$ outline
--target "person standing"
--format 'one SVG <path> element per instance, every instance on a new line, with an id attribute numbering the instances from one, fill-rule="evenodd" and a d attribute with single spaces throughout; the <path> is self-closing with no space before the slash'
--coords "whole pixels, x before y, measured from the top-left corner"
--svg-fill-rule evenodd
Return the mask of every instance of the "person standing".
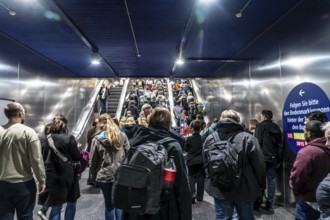
<path id="1" fill-rule="evenodd" d="M 201 135 L 204 141 L 206 139 L 208 135 L 209 135 L 216 130 L 217 130 L 218 124 L 219 119 L 218 118 L 214 118 L 212 121 L 212 124 L 208 128 L 203 130 L 201 133 Z"/>
<path id="2" fill-rule="evenodd" d="M 320 220 L 323 220 L 330 219 L 330 172 L 325 178 L 319 185 L 316 192 L 316 199 L 319 207 L 320 213 Z"/>
<path id="3" fill-rule="evenodd" d="M 113 219 L 120 220 L 121 218 L 121 210 L 114 208 L 111 200 L 112 196 L 112 191 L 113 183 L 115 180 L 115 176 L 116 172 L 120 165 L 124 155 L 129 149 L 129 144 L 128 139 L 125 133 L 123 133 L 108 114 L 103 114 L 99 117 L 99 121 L 97 126 L 96 133 L 92 141 L 92 145 L 90 155 L 90 169 L 91 177 L 92 181 L 97 183 L 101 188 L 104 197 L 105 203 L 105 219 L 108 220 L 115 220 Z M 109 143 L 109 145 L 101 143 L 100 139 L 107 139 L 107 143 Z"/>
<path id="4" fill-rule="evenodd" d="M 160 210 L 155 214 L 136 215 L 125 211 L 123 211 L 122 218 L 121 220 L 161 220 L 165 219 L 172 220 L 192 220 L 192 212 L 191 195 L 186 167 L 181 147 L 177 141 L 173 139 L 174 140 L 163 143 L 163 145 L 167 151 L 169 156 L 173 156 L 176 169 L 176 175 L 172 190 L 170 192 L 169 198 L 164 200 L 161 204 Z M 148 123 L 148 128 L 141 126 L 136 126 L 134 129 L 134 136 L 130 141 L 131 147 L 137 146 L 140 144 L 150 141 L 158 141 L 171 136 L 169 132 L 172 124 L 172 117 L 170 111 L 165 108 L 155 108 L 150 115 Z"/>
<path id="5" fill-rule="evenodd" d="M 99 97 L 101 109 L 100 114 L 103 114 L 108 112 L 108 96 L 110 95 L 110 91 L 108 87 L 106 87 L 104 83 L 103 83 L 99 92 Z"/>
<path id="6" fill-rule="evenodd" d="M 319 206 L 319 209 L 321 214 L 320 218 L 321 220 L 330 219 L 330 173 L 328 173 L 328 175 L 322 181 L 318 186 L 318 187 L 316 191 L 316 199 Z M 325 131 L 326 145 L 329 156 L 330 156 L 330 122 L 328 122 L 322 129 Z"/>
<path id="7" fill-rule="evenodd" d="M 282 133 L 280 127 L 272 121 L 273 116 L 273 112 L 269 110 L 262 110 L 261 115 L 261 122 L 256 125 L 255 133 L 255 137 L 257 138 L 263 153 L 266 166 L 267 191 L 268 196 L 266 200 L 266 204 L 265 209 L 272 212 L 273 207 L 273 203 L 275 194 L 276 184 L 276 168 L 282 161 L 283 146 L 282 143 Z M 261 196 L 254 204 L 254 210 L 261 210 L 262 198 Z"/>
<path id="8" fill-rule="evenodd" d="M 81 155 L 75 137 L 68 133 L 67 120 L 62 114 L 57 114 L 53 119 L 47 132 L 50 135 L 41 139 L 42 151 L 43 158 L 45 162 L 47 180 L 46 183 L 46 189 L 44 193 L 39 194 L 39 204 L 52 208 L 49 216 L 49 220 L 61 220 L 61 211 L 63 203 L 67 203 L 65 214 L 65 220 L 74 220 L 76 209 L 76 200 L 80 197 L 79 180 L 78 174 L 74 169 L 74 167 L 70 164 L 75 161 L 80 161 Z M 52 148 L 49 139 L 53 140 L 55 149 L 66 157 L 70 162 L 64 162 Z"/>
<path id="9" fill-rule="evenodd" d="M 248 130 L 253 136 L 255 133 L 255 131 L 257 124 L 260 122 L 256 119 L 251 119 L 250 121 L 249 119 L 248 126 Z"/>
<path id="10" fill-rule="evenodd" d="M 322 123 L 327 123 L 328 121 L 327 115 L 323 112 L 319 111 L 313 111 L 306 114 L 304 124 L 305 124 L 310 121 L 315 120 L 320 121 Z"/>
<path id="11" fill-rule="evenodd" d="M 152 107 L 151 105 L 147 103 L 148 104 L 144 104 L 141 109 L 142 110 L 138 119 L 139 124 L 138 122 L 138 124 L 143 125 L 147 125 L 148 117 L 152 111 Z"/>
<path id="12" fill-rule="evenodd" d="M 13 220 L 16 211 L 18 219 L 31 220 L 33 219 L 33 211 L 36 201 L 36 196 L 37 190 L 35 181 L 33 175 L 35 176 L 38 182 L 38 192 L 42 194 L 45 189 L 45 170 L 43 160 L 41 154 L 41 148 L 38 136 L 34 130 L 27 126 L 23 125 L 25 121 L 25 111 L 23 107 L 20 103 L 10 103 L 5 106 L 4 111 L 5 114 L 8 119 L 8 123 L 0 127 L 0 212 L 0 220 Z"/>
<path id="13" fill-rule="evenodd" d="M 319 219 L 320 215 L 316 201 L 316 191 L 319 184 L 327 175 L 330 171 L 330 161 L 328 153 L 326 151 L 326 139 L 324 136 L 324 132 L 322 129 L 322 122 L 314 120 L 306 122 L 304 129 L 304 135 L 307 145 L 299 151 L 291 171 L 289 185 L 296 197 L 296 201 L 295 218 L 300 220 Z"/>
<path id="14" fill-rule="evenodd" d="M 249 133 L 243 130 L 243 127 L 239 124 L 240 118 L 237 112 L 233 110 L 224 110 L 221 114 L 217 130 L 206 138 L 203 147 L 204 155 L 211 149 L 216 146 L 216 131 L 220 141 L 228 140 L 238 155 L 237 165 L 239 163 L 241 180 L 235 188 L 230 191 L 226 190 L 221 190 L 212 183 L 210 176 L 206 175 L 205 190 L 208 194 L 214 198 L 216 216 L 215 220 L 232 219 L 235 208 L 240 219 L 249 220 L 254 219 L 253 210 L 253 201 L 261 195 L 261 188 L 265 188 L 265 180 L 266 170 L 263 155 L 257 139 Z M 204 156 L 204 164 L 208 164 L 208 159 Z"/>
<path id="15" fill-rule="evenodd" d="M 186 158 L 186 163 L 188 167 L 189 180 L 192 196 L 192 203 L 195 204 L 197 199 L 199 201 L 203 201 L 204 187 L 204 176 L 203 161 L 202 150 L 203 146 L 202 142 L 202 138 L 200 134 L 201 126 L 201 121 L 197 120 L 193 120 L 192 127 L 193 131 L 192 135 L 187 138 L 184 149 L 187 154 Z M 197 182 L 197 195 L 195 188 Z"/>

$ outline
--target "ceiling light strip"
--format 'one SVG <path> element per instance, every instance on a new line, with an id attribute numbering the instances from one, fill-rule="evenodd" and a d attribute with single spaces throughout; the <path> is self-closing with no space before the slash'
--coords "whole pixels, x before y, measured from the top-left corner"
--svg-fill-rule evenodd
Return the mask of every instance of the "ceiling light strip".
<path id="1" fill-rule="evenodd" d="M 108 66 L 111 69 L 115 76 L 118 76 L 118 73 L 116 71 L 110 64 L 107 60 L 105 60 L 101 53 L 100 53 L 98 49 L 92 42 L 92 41 L 87 38 L 86 34 L 75 25 L 75 23 L 69 16 L 65 11 L 57 2 L 53 1 L 48 1 L 57 11 L 65 22 L 73 31 L 85 44 L 88 48 L 92 50 L 93 53 L 96 52 L 99 54 L 102 59 Z"/>
<path id="2" fill-rule="evenodd" d="M 264 30 L 251 41 L 246 45 L 240 49 L 232 59 L 235 59 L 240 56 L 239 55 L 252 45 L 260 38 L 266 33 L 270 30 L 284 18 L 297 8 L 300 4 L 304 2 L 304 0 L 300 0 L 294 4 L 294 6 L 289 9 L 276 20 Z M 215 77 L 218 72 L 227 65 L 225 64 L 221 66 L 216 70 L 216 71 L 209 75 L 209 77 Z"/>
<path id="3" fill-rule="evenodd" d="M 181 39 L 179 47 L 179 59 L 183 60 L 182 53 L 183 55 L 183 51 L 186 45 L 187 39 L 189 35 L 189 33 L 193 25 L 193 13 L 195 10 L 195 9 L 197 6 L 196 1 L 192 6 L 188 19 L 184 27 L 183 34 L 182 32 Z M 176 63 L 174 63 L 174 64 L 171 71 L 169 76 L 172 76 L 176 69 Z"/>
<path id="4" fill-rule="evenodd" d="M 248 1 L 243 7 L 236 15 L 237 18 L 240 18 L 241 17 L 243 12 L 247 6 L 248 6 L 251 1 L 252 0 L 248 0 Z"/>
<path id="5" fill-rule="evenodd" d="M 127 2 L 128 1 L 124 0 L 125 4 L 126 10 L 128 17 L 130 25 L 130 26 L 132 33 L 133 38 L 135 46 L 136 52 L 137 57 L 140 57 L 141 55 L 139 51 L 139 50 L 135 34 L 133 26 L 131 19 L 130 14 L 128 7 Z"/>
<path id="6" fill-rule="evenodd" d="M 9 13 L 10 15 L 15 16 L 16 15 L 16 11 L 15 11 L 11 9 L 7 6 L 1 2 L 0 1 L 0 5 L 6 9 Z"/>

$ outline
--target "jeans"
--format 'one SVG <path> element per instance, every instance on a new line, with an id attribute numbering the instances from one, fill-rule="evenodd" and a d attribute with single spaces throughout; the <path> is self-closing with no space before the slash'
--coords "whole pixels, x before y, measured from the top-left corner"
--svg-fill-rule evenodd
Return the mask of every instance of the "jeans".
<path id="1" fill-rule="evenodd" d="M 66 220 L 74 220 L 76 209 L 76 202 L 68 202 L 66 208 L 64 218 Z M 57 205 L 59 206 L 54 206 L 50 207 L 52 208 L 49 216 L 49 220 L 60 220 L 61 218 L 61 213 L 62 205 Z"/>
<path id="2" fill-rule="evenodd" d="M 112 204 L 112 183 L 104 183 L 100 182 L 99 184 L 103 194 L 105 202 L 105 219 L 108 220 L 115 220 L 113 219 L 120 220 L 121 218 L 122 210 L 114 208 Z"/>
<path id="3" fill-rule="evenodd" d="M 320 212 L 312 208 L 311 206 L 304 202 L 298 199 L 297 199 L 296 203 L 295 212 L 295 219 L 298 220 L 315 220 L 319 219 L 320 215 Z"/>
<path id="4" fill-rule="evenodd" d="M 274 163 L 267 163 L 266 161 L 266 170 L 267 188 L 267 196 L 266 205 L 271 206 L 273 205 L 274 195 L 275 197 L 276 179 L 276 164 Z"/>
<path id="5" fill-rule="evenodd" d="M 33 179 L 26 182 L 18 183 L 11 183 L 4 181 L 0 181 L 0 220 L 13 220 L 16 211 L 18 220 L 33 220 L 33 210 L 35 205 L 36 199 L 36 194 L 37 190 L 35 181 Z"/>
<path id="6" fill-rule="evenodd" d="M 215 206 L 216 217 L 215 220 L 231 220 L 233 216 L 234 208 L 235 207 L 240 220 L 254 220 L 253 209 L 253 202 L 236 203 L 231 201 L 221 200 L 214 198 Z"/>
<path id="7" fill-rule="evenodd" d="M 197 182 L 197 200 L 201 201 L 203 200 L 204 188 L 204 173 L 203 164 L 195 164 L 197 165 L 188 166 L 189 180 L 192 195 L 192 199 L 196 197 L 196 192 L 195 187 Z"/>
<path id="8" fill-rule="evenodd" d="M 106 99 L 100 99 L 100 106 L 101 110 L 100 114 L 103 114 L 108 112 L 108 100 Z"/>

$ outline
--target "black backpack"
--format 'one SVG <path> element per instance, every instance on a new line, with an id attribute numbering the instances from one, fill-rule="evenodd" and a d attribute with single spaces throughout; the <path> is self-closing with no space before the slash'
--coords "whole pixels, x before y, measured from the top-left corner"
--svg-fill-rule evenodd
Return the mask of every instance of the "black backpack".
<path id="1" fill-rule="evenodd" d="M 172 138 L 168 137 L 156 142 L 147 142 L 130 148 L 126 156 L 123 160 L 121 167 L 118 170 L 116 176 L 116 180 L 113 185 L 113 189 L 112 198 L 114 207 L 118 208 L 136 215 L 151 214 L 156 214 L 159 210 L 162 202 L 163 172 L 168 158 L 167 151 L 163 145 L 163 143 L 174 140 Z"/>
<path id="2" fill-rule="evenodd" d="M 213 136 L 214 140 L 211 147 L 206 150 L 206 157 L 208 162 L 205 167 L 208 177 L 211 181 L 212 185 L 219 188 L 221 191 L 226 192 L 232 191 L 234 189 L 240 184 L 244 161 L 239 161 L 239 154 L 236 149 L 232 146 L 231 141 L 235 135 L 231 137 L 227 140 L 220 140 L 219 136 L 217 131 L 213 131 L 211 135 Z"/>

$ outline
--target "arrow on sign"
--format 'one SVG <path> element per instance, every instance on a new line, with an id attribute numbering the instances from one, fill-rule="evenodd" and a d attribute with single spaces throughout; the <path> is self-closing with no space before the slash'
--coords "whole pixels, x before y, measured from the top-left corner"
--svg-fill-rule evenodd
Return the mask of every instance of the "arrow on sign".
<path id="1" fill-rule="evenodd" d="M 301 89 L 299 92 L 299 95 L 302 96 L 304 96 L 302 95 L 306 92 Z"/>

